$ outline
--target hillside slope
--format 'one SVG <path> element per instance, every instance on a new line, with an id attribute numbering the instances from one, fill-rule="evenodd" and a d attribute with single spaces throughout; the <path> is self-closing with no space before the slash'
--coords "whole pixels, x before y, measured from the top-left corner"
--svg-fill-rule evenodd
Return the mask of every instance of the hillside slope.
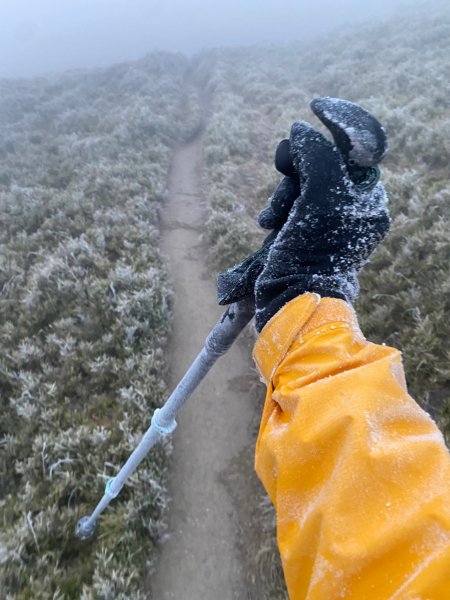
<path id="1" fill-rule="evenodd" d="M 274 148 L 296 119 L 315 120 L 307 105 L 315 95 L 341 96 L 360 103 L 374 112 L 387 127 L 391 148 L 382 173 L 391 199 L 392 231 L 361 276 L 362 290 L 357 308 L 367 337 L 402 348 L 411 393 L 435 416 L 449 441 L 450 437 L 449 299 L 450 249 L 448 238 L 450 214 L 450 9 L 443 1 L 424 10 L 406 12 L 396 20 L 343 32 L 306 44 L 205 51 L 190 61 L 178 55 L 156 54 L 134 63 L 31 80 L 0 81 L 0 315 L 0 445 L 1 449 L 0 508 L 3 527 L 0 533 L 0 577 L 8 598 L 146 598 L 144 574 L 155 565 L 155 548 L 166 526 L 166 467 L 170 444 L 162 445 L 138 471 L 120 499 L 102 519 L 102 534 L 84 546 L 73 542 L 73 527 L 79 516 L 90 511 L 102 493 L 105 479 L 113 474 L 137 442 L 150 413 L 165 398 L 168 361 L 167 346 L 173 297 L 160 251 L 160 212 L 166 199 L 169 168 L 175 145 L 192 138 L 199 128 L 199 105 L 186 77 L 211 96 L 212 110 L 204 138 L 204 195 L 209 204 L 205 240 L 210 246 L 210 271 L 227 267 L 257 247 L 263 237 L 254 220 L 280 178 L 272 166 Z M 238 526 L 253 535 L 242 536 L 242 556 L 250 590 L 258 588 L 257 597 L 285 598 L 270 509 L 256 482 L 254 488 L 236 502 Z M 250 481 L 252 441 L 227 476 L 229 481 Z M 250 363 L 246 389 L 258 387 Z M 255 424 L 260 412 L 255 402 Z"/>
<path id="2" fill-rule="evenodd" d="M 311 99 L 318 96 L 338 96 L 358 102 L 375 113 L 386 127 L 390 142 L 390 152 L 382 166 L 382 176 L 390 197 L 390 208 L 393 221 L 390 233 L 361 275 L 361 294 L 356 306 L 365 336 L 374 341 L 393 345 L 402 349 L 409 388 L 412 394 L 437 420 L 446 438 L 450 443 L 450 323 L 448 317 L 450 309 L 450 180 L 449 175 L 450 153 L 450 8 L 443 2 L 437 2 L 422 10 L 407 10 L 397 19 L 327 36 L 312 43 L 207 52 L 197 58 L 197 78 L 212 96 L 213 112 L 205 140 L 210 208 L 207 235 L 211 247 L 210 258 L 214 268 L 223 269 L 242 259 L 261 244 L 262 235 L 255 223 L 255 216 L 265 205 L 280 178 L 273 165 L 274 151 L 279 140 L 288 136 L 291 122 L 302 118 L 324 130 L 309 109 Z M 257 582 L 263 598 L 287 598 L 276 545 L 273 510 L 255 485 L 251 506 L 245 510 L 254 515 L 252 531 L 260 530 L 259 537 L 249 536 L 242 550 L 246 558 L 249 583 Z M 241 526 L 249 527 L 244 513 Z"/>
<path id="3" fill-rule="evenodd" d="M 166 513 L 166 458 L 171 444 L 159 446 L 126 486 L 119 501 L 102 518 L 99 536 L 83 544 L 72 535 L 79 516 L 90 512 L 102 495 L 106 479 L 115 473 L 139 440 L 143 423 L 166 396 L 167 348 L 172 298 L 159 248 L 159 213 L 165 197 L 172 147 L 196 125 L 181 110 L 188 61 L 181 57 L 156 53 L 136 63 L 33 80 L 0 81 L 0 212 L 3 220 L 0 235 L 0 435 L 1 451 L 0 506 L 2 526 L 0 534 L 0 575 L 3 598 L 143 598 L 142 580 L 154 563 L 156 545 L 164 529 Z"/>
<path id="4" fill-rule="evenodd" d="M 290 123 L 299 118 L 319 124 L 309 109 L 309 101 L 316 96 L 338 96 L 358 102 L 375 113 L 386 127 L 390 143 L 390 152 L 383 164 L 383 180 L 389 192 L 393 224 L 391 233 L 362 275 L 362 291 L 358 309 L 365 332 L 375 341 L 395 344 L 403 350 L 409 384 L 413 394 L 439 417 L 442 427 L 449 436 L 448 357 L 450 330 L 445 315 L 449 308 L 448 284 L 450 277 L 448 230 L 450 215 L 450 185 L 448 167 L 450 163 L 450 66 L 448 60 L 450 49 L 450 9 L 443 6 L 437 15 L 431 10 L 405 13 L 402 18 L 347 34 L 341 34 L 306 45 L 294 44 L 283 47 L 225 50 L 200 56 L 198 69 L 213 96 L 213 117 L 208 128 L 205 152 L 209 167 L 211 207 L 209 226 L 213 258 L 218 269 L 240 259 L 259 242 L 252 219 L 264 205 L 280 177 L 273 167 L 273 156 L 277 141 L 289 135 Z"/>

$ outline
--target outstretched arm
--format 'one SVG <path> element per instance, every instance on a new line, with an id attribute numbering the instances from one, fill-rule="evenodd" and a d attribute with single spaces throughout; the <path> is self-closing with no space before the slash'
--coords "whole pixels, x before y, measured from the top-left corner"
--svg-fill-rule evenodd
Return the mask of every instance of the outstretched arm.
<path id="1" fill-rule="evenodd" d="M 278 543 L 290 599 L 325 600 L 339 598 L 362 600 L 412 599 L 445 600 L 450 596 L 450 457 L 441 434 L 432 420 L 407 394 L 400 354 L 396 349 L 369 343 L 360 331 L 354 311 L 342 300 L 303 294 L 285 305 L 262 330 L 254 350 L 255 360 L 268 388 L 256 449 L 256 469 L 276 509 Z"/>
<path id="2" fill-rule="evenodd" d="M 372 344 L 363 337 L 351 304 L 358 292 L 357 274 L 390 227 L 385 192 L 379 181 L 378 163 L 387 147 L 383 128 L 370 114 L 354 104 L 337 99 L 317 99 L 311 107 L 332 132 L 336 146 L 305 122 L 294 123 L 289 141 L 290 157 L 300 180 L 300 194 L 271 247 L 255 286 L 256 326 L 260 334 L 254 350 L 255 361 L 268 387 L 256 450 L 256 469 L 276 508 L 278 544 L 291 600 L 389 600 L 448 600 L 450 590 L 450 456 L 435 424 L 407 393 L 400 353 L 393 348 Z"/>

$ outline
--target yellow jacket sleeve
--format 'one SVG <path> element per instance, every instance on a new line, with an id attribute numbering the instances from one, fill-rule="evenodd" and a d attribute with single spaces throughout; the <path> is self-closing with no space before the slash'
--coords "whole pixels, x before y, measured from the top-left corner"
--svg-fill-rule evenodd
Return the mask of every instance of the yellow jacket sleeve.
<path id="1" fill-rule="evenodd" d="M 256 449 L 256 470 L 276 509 L 278 543 L 290 600 L 388 600 L 450 600 L 450 457 L 441 434 L 432 420 L 407 393 L 400 353 L 395 349 L 370 343 L 361 334 L 354 311 L 342 300 L 305 294 L 288 303 L 266 324 L 255 345 L 254 358 L 268 389 Z"/>

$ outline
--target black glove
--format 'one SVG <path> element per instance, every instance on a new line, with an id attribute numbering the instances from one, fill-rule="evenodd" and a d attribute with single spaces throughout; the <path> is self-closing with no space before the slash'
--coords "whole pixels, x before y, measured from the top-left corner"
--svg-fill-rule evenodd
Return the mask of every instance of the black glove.
<path id="1" fill-rule="evenodd" d="M 390 222 L 386 205 L 387 199 L 384 189 L 378 181 L 378 172 L 372 168 L 386 151 L 386 139 L 375 139 L 370 152 L 362 153 L 352 152 L 361 137 L 368 113 L 355 105 L 332 99 L 321 99 L 312 104 L 312 108 L 325 123 L 328 102 L 339 112 L 352 106 L 363 119 L 352 121 L 354 115 L 350 110 L 350 126 L 346 128 L 340 123 L 333 132 L 334 116 L 326 123 L 335 137 L 343 131 L 345 140 L 351 140 L 347 154 L 341 151 L 310 125 L 304 122 L 293 123 L 289 143 L 290 153 L 295 170 L 300 178 L 300 196 L 294 203 L 287 221 L 272 244 L 264 267 L 255 284 L 256 326 L 259 332 L 268 320 L 288 301 L 305 292 L 315 292 L 323 296 L 336 297 L 350 302 L 356 298 L 359 288 L 356 274 L 388 231 Z M 358 156 L 366 156 L 365 160 L 357 162 Z M 379 131 L 384 132 L 376 121 Z M 377 152 L 383 146 L 385 151 Z M 351 161 L 346 164 L 344 158 Z"/>
<path id="2" fill-rule="evenodd" d="M 298 175 L 292 176 L 285 176 L 281 181 L 274 192 L 270 197 L 268 201 L 269 205 L 259 213 L 257 220 L 260 226 L 265 229 L 276 230 L 280 230 L 286 221 L 295 199 L 300 195 L 300 183 Z"/>
<path id="3" fill-rule="evenodd" d="M 357 105 L 346 100 L 331 98 L 317 98 L 311 104 L 312 110 L 331 132 L 337 147 L 345 164 L 345 173 L 359 194 L 374 189 L 379 180 L 379 171 L 376 165 L 380 162 L 387 150 L 386 135 L 381 125 L 368 111 Z M 285 223 L 295 201 L 300 195 L 300 180 L 298 168 L 299 160 L 294 161 L 295 152 L 291 151 L 291 144 L 295 146 L 295 136 L 291 135 L 291 139 L 284 139 L 278 145 L 275 155 L 275 165 L 278 171 L 285 175 L 269 200 L 269 205 L 258 214 L 258 222 L 264 229 L 274 229 L 264 242 L 262 248 L 237 265 L 218 275 L 217 284 L 218 303 L 223 305 L 238 301 L 255 292 L 256 281 L 266 265 L 271 247 Z M 334 295 L 347 299 L 356 295 L 358 284 L 355 274 L 348 272 L 347 283 L 352 288 L 346 296 L 342 293 L 335 291 Z M 259 303 L 268 303 L 271 292 L 268 284 L 266 296 Z M 260 316 L 256 321 L 266 322 L 269 317 Z M 270 316 L 275 312 L 278 304 L 274 301 Z M 326 187 L 326 169 L 325 168 L 323 183 Z M 299 293 L 292 289 L 292 297 Z"/>

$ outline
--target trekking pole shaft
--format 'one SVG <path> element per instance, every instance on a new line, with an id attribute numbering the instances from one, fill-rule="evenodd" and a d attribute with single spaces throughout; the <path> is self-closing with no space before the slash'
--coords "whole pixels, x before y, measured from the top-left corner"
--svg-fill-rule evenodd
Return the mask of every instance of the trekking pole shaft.
<path id="1" fill-rule="evenodd" d="M 170 435 L 177 426 L 175 418 L 178 412 L 209 371 L 218 358 L 226 353 L 238 336 L 254 315 L 254 303 L 253 298 L 246 298 L 229 306 L 207 337 L 203 348 L 176 387 L 162 408 L 155 410 L 151 421 L 151 425 L 144 435 L 141 441 L 116 476 L 108 481 L 104 494 L 91 516 L 81 518 L 76 527 L 76 535 L 83 539 L 91 536 L 95 530 L 97 517 L 107 508 L 112 499 L 118 496 L 124 484 L 145 457 L 156 442 L 162 437 Z"/>

